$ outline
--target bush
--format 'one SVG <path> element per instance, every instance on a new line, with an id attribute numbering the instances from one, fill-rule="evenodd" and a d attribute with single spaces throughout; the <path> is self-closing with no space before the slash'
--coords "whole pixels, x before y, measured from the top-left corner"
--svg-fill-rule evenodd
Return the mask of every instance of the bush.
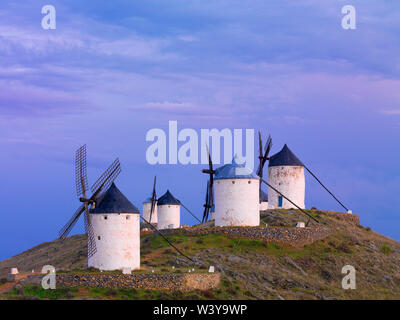
<path id="1" fill-rule="evenodd" d="M 210 291 L 207 290 L 202 292 L 203 296 L 209 299 L 213 299 L 215 298 L 214 294 Z"/>
<path id="2" fill-rule="evenodd" d="M 238 293 L 238 289 L 236 288 L 230 287 L 226 289 L 226 291 L 229 295 L 234 296 Z"/>
<path id="3" fill-rule="evenodd" d="M 201 298 L 199 295 L 195 294 L 190 294 L 192 295 L 185 296 L 185 300 L 200 300 Z"/>
<path id="4" fill-rule="evenodd" d="M 249 297 L 253 297 L 253 294 L 249 291 L 245 291 L 244 294 Z"/>
<path id="5" fill-rule="evenodd" d="M 106 296 L 116 296 L 118 293 L 119 292 L 115 289 L 108 289 L 106 293 Z"/>
<path id="6" fill-rule="evenodd" d="M 348 254 L 352 253 L 352 251 L 349 245 L 348 244 L 348 243 L 343 242 L 341 243 L 337 246 L 337 250 L 342 251 L 340 252 L 348 253 Z"/>
<path id="7" fill-rule="evenodd" d="M 170 300 L 171 298 L 169 294 L 165 292 L 160 292 L 158 295 L 158 300 Z"/>
<path id="8" fill-rule="evenodd" d="M 389 245 L 385 244 L 380 248 L 380 251 L 384 254 L 389 254 L 393 252 L 392 248 Z"/>
<path id="9" fill-rule="evenodd" d="M 171 293 L 172 297 L 176 300 L 180 300 L 183 299 L 183 293 L 180 291 L 174 291 Z"/>

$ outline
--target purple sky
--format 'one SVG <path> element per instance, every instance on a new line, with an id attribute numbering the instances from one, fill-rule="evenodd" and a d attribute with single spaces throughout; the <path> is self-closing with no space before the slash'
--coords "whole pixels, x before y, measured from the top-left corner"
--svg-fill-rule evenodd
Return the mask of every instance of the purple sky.
<path id="1" fill-rule="evenodd" d="M 255 0 L 248 2 L 229 0 L 200 1 L 196 0 L 96 1 L 88 0 L 50 1 L 57 8 L 57 30 L 42 30 L 41 25 L 43 1 L 19 1 L 3 0 L 0 5 L 0 133 L 2 193 L 2 222 L 0 226 L 0 259 L 6 258 L 39 243 L 56 238 L 58 231 L 78 206 L 74 186 L 74 152 L 81 144 L 88 144 L 89 182 L 93 182 L 116 156 L 120 157 L 123 172 L 115 183 L 138 208 L 150 192 L 153 176 L 157 174 L 159 196 L 168 189 L 201 217 L 206 177 L 201 172 L 202 166 L 150 166 L 145 162 L 146 132 L 153 128 L 168 128 L 168 120 L 177 120 L 179 128 L 252 128 L 271 134 L 274 142 L 273 153 L 278 152 L 285 143 L 325 182 L 344 203 L 360 216 L 362 224 L 398 240 L 400 220 L 398 208 L 400 181 L 398 166 L 400 155 L 398 147 L 400 124 L 400 3 L 380 0 L 325 1 L 315 0 Z M 306 206 L 336 210 L 341 208 L 308 176 Z M 357 10 L 357 30 L 341 29 L 341 7 L 351 3 Z M 195 223 L 188 215 L 183 217 L 183 223 Z M 82 232 L 82 222 L 73 232 Z"/>

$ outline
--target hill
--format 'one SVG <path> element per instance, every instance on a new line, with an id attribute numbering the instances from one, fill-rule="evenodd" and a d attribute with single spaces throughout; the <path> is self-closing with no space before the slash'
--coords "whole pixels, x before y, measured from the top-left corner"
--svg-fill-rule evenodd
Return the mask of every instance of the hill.
<path id="1" fill-rule="evenodd" d="M 370 229 L 341 219 L 339 214 L 333 215 L 314 210 L 308 212 L 317 218 L 321 223 L 332 231 L 330 235 L 324 239 L 302 247 L 296 247 L 264 241 L 239 238 L 230 238 L 223 235 L 213 234 L 195 236 L 175 235 L 167 236 L 173 243 L 195 261 L 197 269 L 206 271 L 211 264 L 222 274 L 222 288 L 208 292 L 193 292 L 185 294 L 177 292 L 141 292 L 137 290 L 130 292 L 114 290 L 112 294 L 108 291 L 86 289 L 72 290 L 58 296 L 58 298 L 153 299 L 162 298 L 180 299 L 184 298 L 219 299 L 400 299 L 400 243 L 376 233 Z M 5 277 L 12 266 L 22 271 L 41 270 L 42 266 L 50 264 L 61 270 L 87 269 L 86 235 L 75 235 L 63 241 L 57 240 L 44 243 L 9 259 L 0 262 L 0 278 Z M 164 240 L 151 234 L 146 234 L 141 237 L 141 252 L 143 269 L 150 270 L 154 269 L 158 272 L 172 272 L 172 266 L 181 273 L 191 265 L 166 244 Z M 262 213 L 262 221 L 270 226 L 293 226 L 299 219 L 299 212 L 295 210 L 269 210 Z M 356 270 L 356 290 L 343 290 L 341 283 L 344 276 L 341 271 L 344 265 L 353 265 Z M 4 298 L 17 298 L 19 294 L 25 297 L 44 297 L 38 288 L 21 288 L 0 296 Z"/>

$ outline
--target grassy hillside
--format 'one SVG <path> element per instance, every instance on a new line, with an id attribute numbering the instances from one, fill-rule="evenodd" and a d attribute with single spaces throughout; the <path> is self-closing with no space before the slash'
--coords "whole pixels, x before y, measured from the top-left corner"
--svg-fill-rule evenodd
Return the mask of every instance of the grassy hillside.
<path id="1" fill-rule="evenodd" d="M 61 288 L 51 293 L 34 286 L 20 287 L 0 296 L 1 298 L 35 297 L 39 298 L 152 299 L 164 298 L 177 299 L 187 298 L 215 299 L 400 299 L 400 243 L 380 235 L 367 228 L 350 224 L 319 212 L 309 212 L 314 215 L 325 225 L 333 230 L 332 235 L 325 239 L 304 247 L 298 248 L 260 241 L 241 239 L 231 239 L 221 235 L 191 236 L 168 236 L 171 241 L 194 260 L 196 270 L 205 272 L 211 264 L 222 274 L 222 285 L 220 289 L 207 292 L 194 292 L 188 293 L 134 290 L 89 289 L 83 288 L 66 290 Z M 87 269 L 86 248 L 86 237 L 78 234 L 63 241 L 58 240 L 42 244 L 12 258 L 0 262 L 0 278 L 4 277 L 12 267 L 18 267 L 20 271 L 40 270 L 43 265 L 50 264 L 61 270 Z M 178 255 L 159 237 L 144 235 L 141 240 L 142 265 L 144 270 L 160 272 L 185 272 L 190 265 L 185 258 Z M 298 212 L 291 210 L 267 211 L 262 214 L 262 221 L 271 226 L 292 226 L 299 219 Z M 354 266 L 357 272 L 357 290 L 343 290 L 341 284 L 343 276 L 341 273 L 342 267 L 348 264 Z"/>

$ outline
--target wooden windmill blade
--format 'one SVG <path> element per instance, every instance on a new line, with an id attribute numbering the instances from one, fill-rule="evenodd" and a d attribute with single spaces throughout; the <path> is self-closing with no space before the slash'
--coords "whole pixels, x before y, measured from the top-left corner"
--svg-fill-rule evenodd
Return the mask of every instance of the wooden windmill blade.
<path id="1" fill-rule="evenodd" d="M 83 194 L 86 192 L 84 191 L 88 190 L 87 170 L 86 159 L 86 145 L 82 145 L 76 152 L 75 161 L 75 179 L 76 191 L 78 198 L 83 195 L 85 197 L 87 196 Z"/>
<path id="2" fill-rule="evenodd" d="M 107 169 L 92 186 L 91 189 L 92 193 L 94 194 L 91 196 L 95 198 L 103 192 L 105 192 L 111 185 L 120 173 L 121 171 L 119 159 L 118 157 Z"/>
<path id="3" fill-rule="evenodd" d="M 78 197 L 82 196 L 84 197 L 79 199 L 84 203 L 80 206 L 67 223 L 59 232 L 59 237 L 63 238 L 67 237 L 70 232 L 77 222 L 82 213 L 88 211 L 88 204 L 86 201 L 86 191 L 88 188 L 87 172 L 86 155 L 86 145 L 82 145 L 76 152 L 75 159 L 75 180 L 76 192 Z"/>
<path id="4" fill-rule="evenodd" d="M 208 145 L 206 145 L 207 152 L 208 156 L 208 160 L 209 168 L 207 169 L 203 169 L 202 172 L 205 173 L 209 174 L 209 179 L 207 185 L 206 197 L 206 201 L 205 206 L 204 204 L 205 209 L 203 213 L 203 222 L 206 222 L 208 219 L 209 213 L 212 206 L 212 205 L 209 204 L 213 202 L 212 196 L 213 192 L 213 187 L 215 170 L 213 169 L 213 165 L 211 155 L 209 151 Z"/>
<path id="5" fill-rule="evenodd" d="M 207 212 L 206 221 L 210 220 L 209 219 L 209 215 L 211 210 L 212 210 L 213 204 L 213 190 L 210 182 L 208 185 L 208 195 Z"/>
<path id="6" fill-rule="evenodd" d="M 213 188 L 214 187 L 210 186 L 210 194 L 209 196 L 210 208 L 211 210 L 214 206 L 214 197 Z"/>
<path id="7" fill-rule="evenodd" d="M 116 178 L 121 171 L 119 160 L 118 157 L 111 165 L 100 177 L 92 187 L 91 189 L 93 193 L 90 198 L 87 197 L 88 183 L 87 176 L 86 153 L 86 145 L 84 145 L 76 151 L 75 164 L 75 176 L 76 190 L 78 197 L 83 196 L 79 200 L 83 203 L 77 210 L 64 227 L 60 230 L 59 235 L 61 239 L 66 238 L 82 214 L 85 213 L 84 220 L 85 231 L 88 235 L 88 249 L 89 257 L 96 252 L 96 247 L 93 229 L 90 219 L 89 206 L 90 204 L 94 208 L 95 203 L 99 201 L 104 193 Z"/>
<path id="8" fill-rule="evenodd" d="M 91 218 L 89 212 L 86 212 L 85 215 L 85 227 L 88 239 L 88 258 L 92 257 L 97 251 L 94 232 L 92 223 L 91 222 Z"/>
<path id="9" fill-rule="evenodd" d="M 83 203 L 76 211 L 67 223 L 59 232 L 59 238 L 63 239 L 63 238 L 67 237 L 70 232 L 78 220 L 80 216 L 84 211 L 85 213 L 85 206 Z"/>
<path id="10" fill-rule="evenodd" d="M 92 224 L 91 223 L 89 211 L 86 211 L 85 209 L 84 222 L 84 226 L 86 235 L 87 233 L 88 243 L 88 256 L 89 258 L 93 256 L 97 251 L 97 250 L 94 233 Z"/>
<path id="11" fill-rule="evenodd" d="M 263 153 L 262 139 L 260 131 L 259 132 L 259 165 L 257 171 L 257 175 L 262 178 L 263 176 L 263 171 L 266 161 L 269 160 L 269 154 L 271 150 L 272 146 L 272 139 L 270 135 L 269 135 L 264 147 L 264 151 Z"/>
<path id="12" fill-rule="evenodd" d="M 214 198 L 213 187 L 214 186 L 210 185 L 209 190 L 209 210 L 208 214 L 213 209 L 214 205 Z M 207 218 L 208 220 L 208 215 Z"/>
<path id="13" fill-rule="evenodd" d="M 215 172 L 213 169 L 213 165 L 211 155 L 209 151 L 208 146 L 207 147 L 208 156 L 209 162 L 209 169 L 210 173 L 209 171 L 210 177 L 210 188 L 212 188 L 214 179 L 213 180 L 213 176 Z"/>
<path id="14" fill-rule="evenodd" d="M 152 192 L 151 203 L 150 218 L 149 220 L 151 224 L 152 219 L 153 211 L 154 213 L 155 206 L 157 202 L 156 191 L 156 175 L 154 178 L 153 190 Z"/>
<path id="15" fill-rule="evenodd" d="M 266 162 L 269 158 L 269 154 L 271 150 L 272 146 L 272 139 L 270 135 L 269 135 L 266 143 L 264 149 L 265 150 L 263 158 L 263 166 L 264 166 Z"/>
<path id="16" fill-rule="evenodd" d="M 121 171 L 120 163 L 118 157 L 99 178 L 93 185 L 90 189 L 93 193 L 91 197 L 85 203 L 85 208 L 86 212 L 85 219 L 85 227 L 88 238 L 88 256 L 89 258 L 94 255 L 97 251 L 95 237 L 88 208 L 89 202 L 92 206 L 92 210 L 95 207 L 96 203 L 100 202 L 100 201 L 104 194 L 108 189 L 117 177 Z"/>
<path id="17" fill-rule="evenodd" d="M 87 175 L 87 166 L 86 162 L 87 158 L 86 153 L 86 145 L 80 147 L 76 153 L 75 171 L 77 194 L 79 192 L 78 196 L 83 194 L 83 199 L 79 199 L 85 204 L 83 204 L 85 213 L 84 218 L 84 223 L 85 231 L 88 237 L 88 256 L 90 257 L 97 251 L 96 246 L 94 239 L 94 235 L 93 228 L 90 222 L 89 208 L 89 204 L 93 204 L 93 201 L 88 200 L 87 197 L 88 184 Z M 76 221 L 80 218 L 78 217 Z M 69 229 L 72 230 L 72 228 Z"/>
<path id="18" fill-rule="evenodd" d="M 214 180 L 214 176 L 215 172 L 213 168 L 213 164 L 211 155 L 209 151 L 208 144 L 207 146 L 208 160 L 209 164 L 209 168 L 208 170 L 204 170 L 202 171 L 209 174 L 210 187 L 212 190 Z"/>
<path id="19" fill-rule="evenodd" d="M 259 157 L 259 165 L 257 170 L 257 174 L 260 178 L 262 175 L 262 169 L 263 165 L 262 164 L 263 155 L 262 142 L 262 138 L 261 133 L 262 132 L 258 131 L 259 141 L 259 154 L 258 159 Z"/>
<path id="20" fill-rule="evenodd" d="M 203 214 L 202 223 L 206 222 L 208 218 L 209 206 L 209 181 L 207 181 L 207 186 L 205 202 L 204 206 L 204 210 Z"/>

